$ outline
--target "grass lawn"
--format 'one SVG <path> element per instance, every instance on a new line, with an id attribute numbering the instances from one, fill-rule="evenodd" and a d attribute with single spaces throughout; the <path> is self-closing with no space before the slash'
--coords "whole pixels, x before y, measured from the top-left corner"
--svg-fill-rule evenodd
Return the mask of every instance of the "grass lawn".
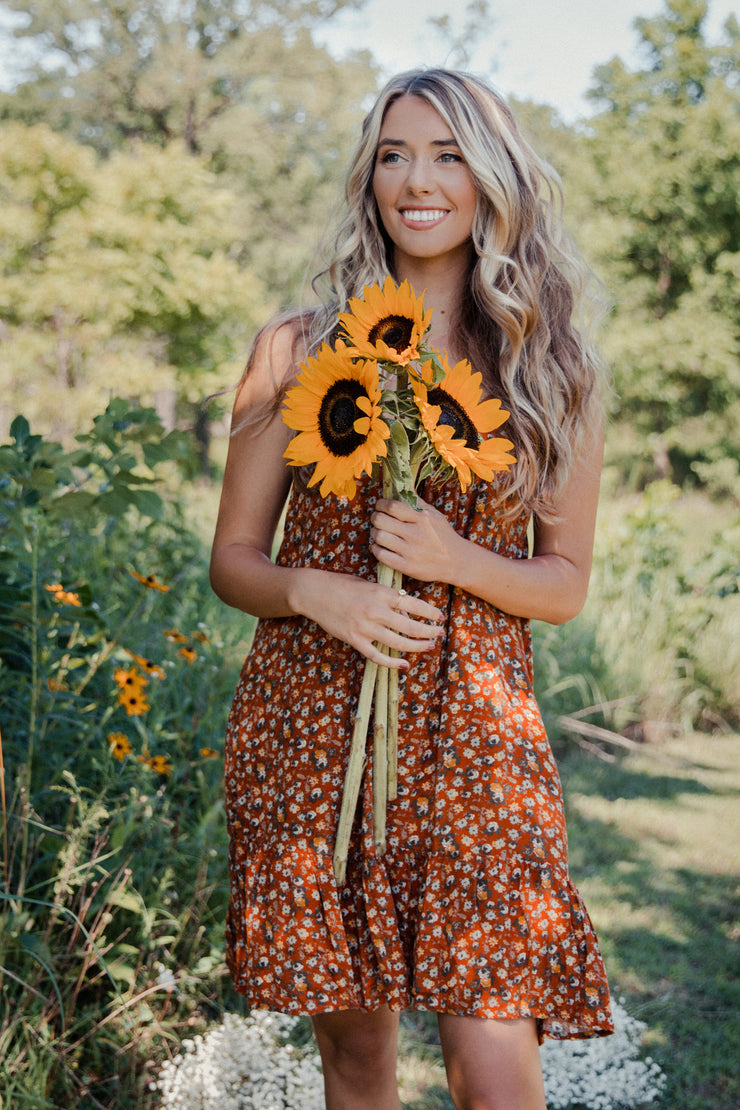
<path id="1" fill-rule="evenodd" d="M 650 746 L 608 764 L 575 748 L 560 760 L 568 814 L 572 873 L 585 899 L 601 941 L 614 994 L 634 1016 L 647 1024 L 646 1051 L 661 1065 L 668 1082 L 659 1105 L 667 1110 L 734 1110 L 740 1103 L 740 992 L 738 886 L 740 867 L 740 735 L 694 735 Z M 432 1017 L 419 1015 L 404 1020 L 401 1076 L 406 1110 L 451 1110 Z"/>

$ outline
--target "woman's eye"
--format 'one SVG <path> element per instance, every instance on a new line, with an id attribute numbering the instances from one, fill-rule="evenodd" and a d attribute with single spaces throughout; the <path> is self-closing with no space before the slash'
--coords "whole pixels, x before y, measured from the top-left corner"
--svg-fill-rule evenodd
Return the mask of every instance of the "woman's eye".
<path id="1" fill-rule="evenodd" d="M 446 151 L 439 155 L 439 161 L 446 163 L 462 163 L 463 160 L 462 156 L 452 151 Z"/>
<path id="2" fill-rule="evenodd" d="M 389 165 L 392 164 L 396 164 L 402 159 L 398 152 L 389 151 L 381 156 L 381 163 Z"/>

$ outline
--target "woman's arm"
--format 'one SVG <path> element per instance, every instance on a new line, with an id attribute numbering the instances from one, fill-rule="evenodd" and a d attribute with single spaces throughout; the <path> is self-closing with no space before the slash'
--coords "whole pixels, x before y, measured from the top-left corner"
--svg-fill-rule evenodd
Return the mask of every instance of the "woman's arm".
<path id="1" fill-rule="evenodd" d="M 291 483 L 291 473 L 283 455 L 291 434 L 278 412 L 269 415 L 276 379 L 286 372 L 295 360 L 295 325 L 284 324 L 267 331 L 260 340 L 250 372 L 240 388 L 235 404 L 225 475 L 211 558 L 211 585 L 218 596 L 228 604 L 259 617 L 305 616 L 375 661 L 395 668 L 408 666 L 402 658 L 392 659 L 378 650 L 376 641 L 402 652 L 431 650 L 441 632 L 436 626 L 444 615 L 432 605 L 359 577 L 313 568 L 288 568 L 275 565 L 270 558 L 274 538 Z M 257 409 L 269 414 L 261 420 L 247 419 Z"/>
<path id="2" fill-rule="evenodd" d="M 561 624 L 575 616 L 584 604 L 590 575 L 604 436 L 600 429 L 576 461 L 555 508 L 560 519 L 552 525 L 535 520 L 533 555 L 530 559 L 513 559 L 497 554 L 460 536 L 445 517 L 430 505 L 422 503 L 420 512 L 398 501 L 379 501 L 373 516 L 373 553 L 393 568 L 422 581 L 441 581 L 460 587 L 512 615 Z"/>

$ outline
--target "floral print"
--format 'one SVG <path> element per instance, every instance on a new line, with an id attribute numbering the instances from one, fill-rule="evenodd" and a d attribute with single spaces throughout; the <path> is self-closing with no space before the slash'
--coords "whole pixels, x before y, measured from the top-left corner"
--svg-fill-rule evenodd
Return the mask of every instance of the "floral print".
<path id="1" fill-rule="evenodd" d="M 333 877 L 332 854 L 354 715 L 362 677 L 362 656 L 303 617 L 261 621 L 237 688 L 226 734 L 226 800 L 230 839 L 231 899 L 227 924 L 227 956 L 235 984 L 253 1007 L 303 1015 L 344 1009 L 411 1008 L 499 1018 L 535 1017 L 541 1035 L 561 1038 L 600 1035 L 611 1031 L 608 988 L 598 945 L 588 914 L 568 874 L 566 835 L 559 778 L 532 689 L 530 625 L 455 587 L 405 580 L 406 589 L 447 611 L 447 635 L 433 652 L 410 657 L 411 666 L 400 682 L 398 797 L 388 805 L 386 853 L 379 855 L 373 846 L 371 750 L 354 825 L 345 884 L 338 888 Z M 369 479 L 362 479 L 358 497 L 351 502 L 294 489 L 278 561 L 287 566 L 310 565 L 373 578 L 376 568 L 368 547 L 370 512 L 381 490 Z M 452 482 L 429 495 L 461 534 L 510 558 L 527 558 L 526 516 L 504 520 L 494 507 L 493 484 L 474 481 L 465 494 Z"/>

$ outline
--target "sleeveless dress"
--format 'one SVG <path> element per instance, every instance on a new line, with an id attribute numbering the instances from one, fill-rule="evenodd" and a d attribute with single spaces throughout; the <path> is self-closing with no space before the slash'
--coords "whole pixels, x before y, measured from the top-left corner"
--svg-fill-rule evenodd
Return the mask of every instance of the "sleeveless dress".
<path id="1" fill-rule="evenodd" d="M 386 851 L 378 855 L 372 841 L 371 744 L 353 830 L 345 884 L 338 888 L 333 875 L 332 854 L 364 657 L 303 617 L 261 620 L 237 687 L 227 729 L 225 773 L 231 892 L 226 932 L 228 964 L 236 987 L 252 1007 L 305 1015 L 346 1009 L 406 1008 L 499 1018 L 535 1017 L 540 1037 L 588 1037 L 612 1032 L 606 976 L 593 927 L 568 873 L 566 834 L 559 777 L 532 689 L 530 625 L 457 588 L 405 579 L 404 588 L 447 612 L 447 635 L 433 651 L 409 656 L 410 669 L 401 679 L 397 799 L 388 805 Z M 293 488 L 277 562 L 286 566 L 313 566 L 374 579 L 376 563 L 368 548 L 370 514 L 381 489 L 365 478 L 351 502 Z M 463 495 L 456 482 L 435 489 L 428 497 L 462 535 L 509 558 L 527 558 L 526 514 L 505 521 L 494 508 L 494 483 L 474 482 Z"/>

